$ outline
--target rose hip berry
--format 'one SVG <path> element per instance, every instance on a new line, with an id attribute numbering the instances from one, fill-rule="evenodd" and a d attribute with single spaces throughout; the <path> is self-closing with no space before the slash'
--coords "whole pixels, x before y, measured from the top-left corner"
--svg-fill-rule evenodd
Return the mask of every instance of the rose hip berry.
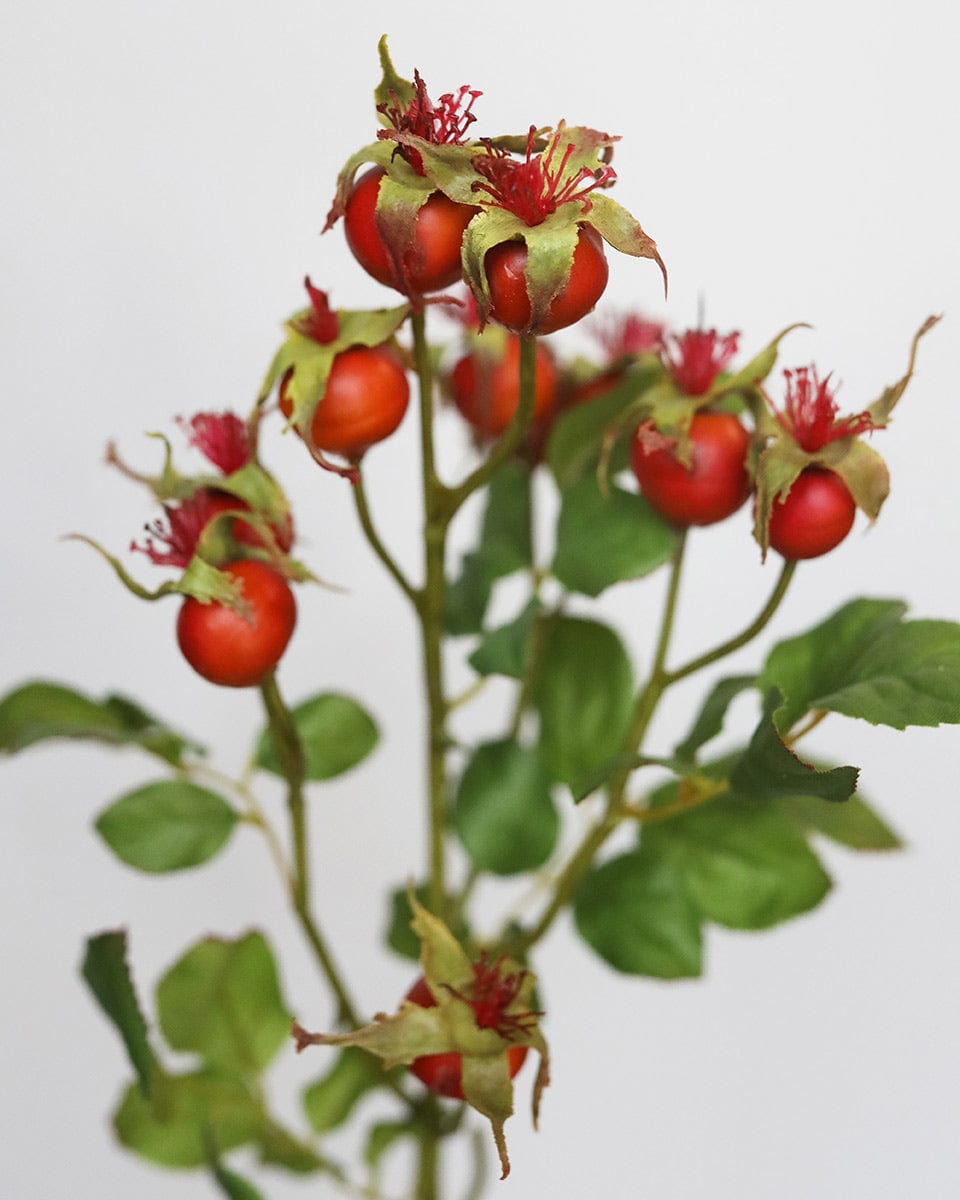
<path id="1" fill-rule="evenodd" d="M 786 497 L 774 502 L 770 516 L 768 534 L 770 547 L 790 561 L 819 557 L 838 546 L 848 535 L 854 523 L 856 505 L 846 483 L 834 472 L 818 466 L 807 466 L 794 481 Z"/>

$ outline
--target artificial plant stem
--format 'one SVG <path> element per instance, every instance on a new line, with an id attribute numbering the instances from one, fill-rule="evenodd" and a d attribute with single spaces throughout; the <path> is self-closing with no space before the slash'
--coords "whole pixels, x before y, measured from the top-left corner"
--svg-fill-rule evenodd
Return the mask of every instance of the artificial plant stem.
<path id="1" fill-rule="evenodd" d="M 415 357 L 420 389 L 420 420 L 424 521 L 424 584 L 417 597 L 417 610 L 421 627 L 425 686 L 428 710 L 427 756 L 428 776 L 430 908 L 443 920 L 447 905 L 445 847 L 447 824 L 447 793 L 446 760 L 448 741 L 446 730 L 447 707 L 443 677 L 443 614 L 446 588 L 445 567 L 446 534 L 449 520 L 444 501 L 448 493 L 437 477 L 434 457 L 432 365 L 426 336 L 424 315 L 422 310 L 411 315 Z"/>
<path id="2" fill-rule="evenodd" d="M 530 426 L 535 401 L 536 359 L 537 340 L 535 336 L 521 335 L 520 340 L 519 371 L 519 396 L 518 403 L 510 422 L 484 462 L 455 488 L 446 489 L 447 512 L 449 520 L 469 496 L 489 481 L 498 468 L 513 454 Z"/>
<path id="3" fill-rule="evenodd" d="M 362 474 L 359 474 L 353 486 L 353 492 L 355 504 L 362 529 L 372 549 L 400 589 L 416 607 L 419 599 L 417 591 L 409 582 L 381 540 L 373 524 L 363 482 Z"/>
<path id="4" fill-rule="evenodd" d="M 786 561 L 783 566 L 775 586 L 767 602 L 755 620 L 739 635 L 722 643 L 714 649 L 694 659 L 666 675 L 666 684 L 672 684 L 740 649 L 754 639 L 765 627 L 775 614 L 785 595 L 791 581 L 797 565 L 796 561 Z"/>
<path id="5" fill-rule="evenodd" d="M 435 1119 L 423 1130 L 418 1143 L 416 1188 L 413 1200 L 439 1200 L 438 1180 L 439 1174 L 439 1155 L 441 1139 L 437 1127 L 435 1104 L 430 1105 Z"/>
<path id="6" fill-rule="evenodd" d="M 310 884 L 304 787 L 306 772 L 304 749 L 291 713 L 284 702 L 277 686 L 275 675 L 271 673 L 263 681 L 260 688 L 269 726 L 282 771 L 287 783 L 287 801 L 293 850 L 293 870 L 289 880 L 290 899 L 301 926 L 322 971 L 337 1001 L 339 1020 L 357 1028 L 362 1023 L 359 1014 L 348 993 L 340 973 L 310 911 Z"/>

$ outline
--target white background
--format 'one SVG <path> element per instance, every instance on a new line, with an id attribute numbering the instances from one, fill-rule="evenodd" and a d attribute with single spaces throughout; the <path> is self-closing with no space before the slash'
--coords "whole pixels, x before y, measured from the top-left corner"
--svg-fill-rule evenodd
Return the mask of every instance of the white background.
<path id="1" fill-rule="evenodd" d="M 99 694 L 118 686 L 209 742 L 218 765 L 236 771 L 259 720 L 256 695 L 216 690 L 190 673 L 173 646 L 174 601 L 152 607 L 128 597 L 89 550 L 57 539 L 79 529 L 121 552 L 151 514 L 143 495 L 101 464 L 109 436 L 143 469 L 156 462 L 156 445 L 141 436 L 199 408 L 247 407 L 308 272 L 344 307 L 393 302 L 353 267 L 339 231 L 318 237 L 340 163 L 372 136 L 377 37 L 386 31 L 401 74 L 420 67 L 434 95 L 465 82 L 484 90 L 477 133 L 515 131 L 563 119 L 620 133 L 618 197 L 657 239 L 672 275 L 667 308 L 652 265 L 620 258 L 611 268 L 611 299 L 692 325 L 702 295 L 709 324 L 742 330 L 745 355 L 796 319 L 816 327 L 791 336 L 783 363 L 836 371 L 845 409 L 862 408 L 903 371 L 911 333 L 931 311 L 948 318 L 922 345 L 917 376 L 891 429 L 875 440 L 893 469 L 894 489 L 879 525 L 803 571 L 767 640 L 808 626 L 854 594 L 909 597 L 917 615 L 957 618 L 958 288 L 956 17 L 943 0 L 653 3 L 409 5 L 189 0 L 5 3 L 0 74 L 3 186 L 0 261 L 5 418 L 2 446 L 2 685 L 53 676 Z M 540 956 L 556 1065 L 538 1136 L 530 1132 L 523 1085 L 509 1132 L 515 1172 L 502 1195 L 727 1200 L 948 1197 L 958 1188 L 958 815 L 955 729 L 895 734 L 831 717 L 810 750 L 864 765 L 864 789 L 909 842 L 907 853 L 862 858 L 825 848 L 838 888 L 817 913 L 765 935 L 709 934 L 707 979 L 675 985 L 615 977 L 560 925 Z M 307 1025 L 323 1026 L 331 1015 L 254 835 L 245 833 L 210 867 L 175 878 L 147 878 L 116 864 L 88 826 L 105 803 L 156 774 L 141 755 L 61 745 L 4 764 L 0 876 L 0 1178 L 10 1199 L 211 1197 L 212 1185 L 200 1174 L 173 1178 L 114 1148 L 105 1118 L 128 1071 L 118 1043 L 75 976 L 84 936 L 125 923 L 143 992 L 198 934 L 266 926 L 282 946 L 285 996 Z M 353 691 L 380 715 L 383 745 L 365 767 L 318 794 L 314 816 L 318 909 L 365 1009 L 391 1008 L 410 980 L 408 965 L 376 949 L 386 889 L 421 867 L 419 705 L 412 621 L 357 534 L 346 485 L 315 470 L 292 439 L 275 438 L 265 456 L 295 496 L 303 556 L 351 593 L 301 592 L 301 623 L 280 680 L 291 698 L 322 687 Z M 695 534 L 676 653 L 685 658 L 740 625 L 769 589 L 776 566 L 758 567 L 745 511 L 713 534 Z M 410 422 L 398 440 L 370 454 L 370 490 L 384 537 L 415 571 L 414 445 Z M 613 590 L 605 607 L 643 658 L 661 581 Z M 296 1089 L 324 1066 L 285 1053 L 274 1077 L 278 1106 L 297 1122 Z M 262 1176 L 267 1197 L 328 1196 L 330 1183 Z M 687 723 L 691 693 L 681 693 L 655 731 L 665 747 Z M 468 463 L 465 442 L 451 415 L 443 438 L 451 477 Z M 758 662 L 762 646 L 733 660 L 740 671 Z"/>

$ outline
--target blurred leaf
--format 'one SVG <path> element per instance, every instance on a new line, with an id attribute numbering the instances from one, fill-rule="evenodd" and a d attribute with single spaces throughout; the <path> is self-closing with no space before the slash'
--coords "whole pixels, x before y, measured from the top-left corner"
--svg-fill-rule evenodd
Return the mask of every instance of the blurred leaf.
<path id="1" fill-rule="evenodd" d="M 258 1139 L 260 1154 L 260 1160 L 265 1164 L 281 1167 L 292 1173 L 302 1175 L 311 1174 L 318 1171 L 336 1171 L 329 1162 L 314 1152 L 312 1148 L 267 1119 Z"/>
<path id="2" fill-rule="evenodd" d="M 606 496 L 601 494 L 595 474 L 589 474 L 563 493 L 557 529 L 556 550 L 551 572 L 565 588 L 594 597 L 613 584 L 647 575 L 669 560 L 677 542 L 677 533 L 637 494 L 611 485 Z"/>
<path id="3" fill-rule="evenodd" d="M 345 695 L 334 693 L 320 693 L 303 702 L 291 711 L 293 720 L 304 747 L 308 781 L 320 781 L 335 777 L 355 767 L 371 753 L 379 739 L 379 731 L 374 721 L 360 703 Z M 283 774 L 269 729 L 265 729 L 260 736 L 256 751 L 256 762 L 259 767 L 279 776 Z"/>
<path id="4" fill-rule="evenodd" d="M 677 758 L 690 760 L 694 759 L 699 749 L 721 732 L 728 708 L 735 698 L 744 691 L 756 686 L 756 676 L 741 675 L 723 678 L 716 683 L 708 694 L 686 738 L 674 748 L 674 754 Z"/>
<path id="5" fill-rule="evenodd" d="M 568 784 L 576 796 L 596 778 L 597 771 L 622 750 L 633 708 L 633 679 L 630 661 L 616 632 L 604 625 L 571 617 L 555 617 L 544 623 L 543 642 L 538 654 L 532 700 L 540 716 L 540 752 L 552 777 Z"/>
<path id="6" fill-rule="evenodd" d="M 624 973 L 670 979 L 696 977 L 702 973 L 702 939 L 699 914 L 687 894 L 679 873 L 669 862 L 659 861 L 640 851 L 634 851 L 614 858 L 593 869 L 583 881 L 574 898 L 574 916 L 580 936 L 610 965 Z"/>
<path id="7" fill-rule="evenodd" d="M 477 548 L 464 556 L 459 577 L 449 584 L 445 600 L 444 625 L 446 632 L 457 635 L 480 632 L 494 581 L 521 569 L 530 569 L 532 559 L 530 520 L 530 470 L 523 462 L 510 460 L 492 475 L 487 490 L 486 506 Z"/>
<path id="8" fill-rule="evenodd" d="M 281 997 L 275 961 L 267 941 L 259 932 L 251 932 L 234 940 L 207 937 L 196 944 L 162 977 L 157 988 L 157 1009 L 161 1028 L 172 1049 L 196 1053 L 212 1066 L 221 1066 L 235 1073 L 259 1074 L 289 1037 L 290 1017 Z"/>
<path id="9" fill-rule="evenodd" d="M 746 750 L 737 762 L 730 776 L 731 787 L 738 795 L 757 800 L 772 800 L 791 795 L 814 796 L 833 802 L 847 801 L 855 792 L 859 773 L 853 766 L 843 766 L 821 771 L 804 762 L 785 745 L 776 728 L 774 717 L 780 706 L 782 697 L 778 689 L 772 688 L 768 694 L 761 719 Z"/>
<path id="10" fill-rule="evenodd" d="M 238 819 L 237 813 L 217 794 L 184 780 L 163 780 L 146 785 L 120 798 L 101 813 L 94 824 L 97 831 L 121 861 L 142 871 L 160 873 L 197 866 L 211 859 L 227 842 Z"/>
<path id="11" fill-rule="evenodd" d="M 248 1181 L 223 1165 L 216 1159 L 210 1162 L 210 1170 L 221 1192 L 230 1200 L 263 1200 L 262 1193 Z"/>
<path id="12" fill-rule="evenodd" d="M 382 1065 L 370 1055 L 359 1049 L 348 1047 L 339 1053 L 331 1069 L 321 1078 L 306 1088 L 303 1094 L 303 1106 L 310 1125 L 315 1133 L 322 1134 L 341 1125 L 347 1120 L 362 1097 L 384 1083 L 384 1071 Z"/>
<path id="13" fill-rule="evenodd" d="M 262 1112 L 243 1082 L 207 1071 L 176 1076 L 159 1075 L 155 1078 L 154 1103 L 147 1102 L 136 1083 L 128 1087 L 114 1116 L 114 1127 L 121 1143 L 150 1161 L 169 1167 L 197 1167 L 207 1162 L 207 1148 L 210 1136 L 223 1152 L 257 1140 L 263 1121 Z"/>
<path id="14" fill-rule="evenodd" d="M 903 846 L 901 839 L 861 797 L 855 796 L 843 804 L 825 804 L 819 797 L 793 796 L 780 799 L 776 806 L 798 824 L 803 830 L 817 832 L 848 848 L 860 851 L 883 851 L 899 849 Z"/>
<path id="15" fill-rule="evenodd" d="M 505 740 L 479 745 L 467 764 L 457 791 L 454 812 L 454 824 L 460 839 L 475 867 L 499 875 L 510 875 L 532 870 L 546 862 L 556 845 L 560 824 L 551 796 L 549 776 L 535 750 L 522 748 L 513 741 Z"/>
<path id="16" fill-rule="evenodd" d="M 117 1029 L 125 1045 L 129 1059 L 137 1075 L 140 1089 L 145 1098 L 150 1098 L 155 1063 L 149 1044 L 146 1026 L 133 985 L 128 965 L 126 932 L 121 930 L 103 932 L 88 939 L 81 969 L 82 976 L 104 1012 Z"/>
<path id="17" fill-rule="evenodd" d="M 364 1161 L 370 1168 L 376 1168 L 379 1164 L 381 1159 L 389 1148 L 405 1137 L 418 1138 L 419 1132 L 416 1124 L 412 1122 L 378 1122 L 371 1127 L 367 1138 L 364 1153 Z"/>
<path id="18" fill-rule="evenodd" d="M 527 603 L 517 618 L 507 624 L 485 634 L 477 647 L 469 657 L 468 662 L 481 675 L 500 674 L 511 678 L 522 679 L 528 667 L 537 615 L 542 609 L 540 602 L 535 598 Z"/>
<path id="19" fill-rule="evenodd" d="M 715 798 L 687 812 L 641 827 L 641 853 L 668 864 L 681 880 L 683 890 L 702 917 L 729 928 L 760 930 L 814 908 L 828 893 L 831 882 L 794 821 L 777 808 L 730 795 Z"/>
<path id="20" fill-rule="evenodd" d="M 0 752 L 12 754 L 41 741 L 60 738 L 91 740 L 115 746 L 137 746 L 173 765 L 181 766 L 185 752 L 202 753 L 202 748 L 167 727 L 132 701 L 122 696 L 111 695 L 99 702 L 63 685 L 46 681 L 33 681 L 14 689 L 0 700 Z"/>

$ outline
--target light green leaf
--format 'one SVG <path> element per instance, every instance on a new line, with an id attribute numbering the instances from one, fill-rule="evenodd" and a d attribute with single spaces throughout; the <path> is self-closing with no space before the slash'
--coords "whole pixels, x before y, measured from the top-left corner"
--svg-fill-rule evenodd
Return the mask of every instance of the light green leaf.
<path id="1" fill-rule="evenodd" d="M 303 1092 L 303 1107 L 311 1127 L 315 1133 L 321 1134 L 338 1127 L 347 1120 L 362 1097 L 383 1084 L 384 1074 L 382 1065 L 362 1050 L 349 1047 L 340 1052 L 330 1070 Z"/>
<path id="2" fill-rule="evenodd" d="M 306 759 L 306 778 L 312 781 L 320 781 L 335 777 L 355 767 L 371 753 L 379 739 L 379 731 L 374 721 L 360 704 L 348 696 L 336 693 L 320 693 L 301 703 L 292 712 L 293 720 L 302 742 Z M 259 767 L 279 776 L 283 774 L 269 729 L 265 729 L 260 736 L 256 752 L 256 762 Z"/>
<path id="3" fill-rule="evenodd" d="M 290 1016 L 281 996 L 276 966 L 270 947 L 261 933 L 252 932 L 233 940 L 208 937 L 191 948 L 162 978 L 157 988 L 157 1009 L 161 1028 L 172 1049 L 199 1054 L 210 1066 L 219 1066 L 237 1074 L 256 1074 L 262 1071 L 289 1037 Z"/>
<path id="4" fill-rule="evenodd" d="M 184 780 L 162 780 L 141 787 L 117 800 L 99 815 L 95 823 L 96 830 L 121 861 L 140 870 L 152 873 L 162 873 L 197 866 L 211 859 L 227 842 L 238 819 L 237 813 L 217 794 Z"/>

